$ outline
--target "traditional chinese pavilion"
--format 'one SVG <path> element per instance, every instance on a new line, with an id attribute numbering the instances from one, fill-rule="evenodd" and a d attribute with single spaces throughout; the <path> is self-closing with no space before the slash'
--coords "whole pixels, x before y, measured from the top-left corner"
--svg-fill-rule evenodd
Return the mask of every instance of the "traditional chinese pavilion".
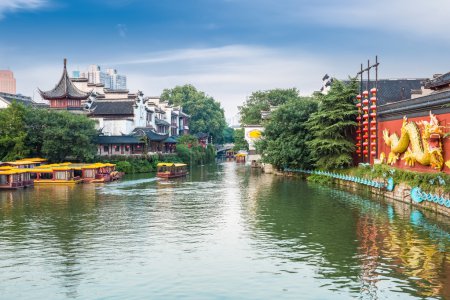
<path id="1" fill-rule="evenodd" d="M 68 75 L 66 65 L 68 60 L 64 59 L 64 67 L 62 76 L 59 82 L 52 90 L 46 91 L 42 91 L 39 89 L 42 98 L 50 102 L 50 108 L 56 109 L 75 110 L 82 110 L 82 101 L 86 100 L 90 96 L 90 92 L 88 93 L 82 91 L 77 88 L 71 81 Z"/>

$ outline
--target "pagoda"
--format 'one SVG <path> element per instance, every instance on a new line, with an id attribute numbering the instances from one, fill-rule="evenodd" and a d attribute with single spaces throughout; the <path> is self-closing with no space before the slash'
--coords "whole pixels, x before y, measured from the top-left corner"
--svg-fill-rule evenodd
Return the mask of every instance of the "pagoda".
<path id="1" fill-rule="evenodd" d="M 64 67 L 62 76 L 59 82 L 52 90 L 46 91 L 42 91 L 39 89 L 40 94 L 42 98 L 50 102 L 50 108 L 56 109 L 77 110 L 82 110 L 81 102 L 85 100 L 89 97 L 91 93 L 87 93 L 80 90 L 72 83 L 68 75 L 67 70 L 66 63 L 67 65 L 67 59 L 64 59 Z"/>

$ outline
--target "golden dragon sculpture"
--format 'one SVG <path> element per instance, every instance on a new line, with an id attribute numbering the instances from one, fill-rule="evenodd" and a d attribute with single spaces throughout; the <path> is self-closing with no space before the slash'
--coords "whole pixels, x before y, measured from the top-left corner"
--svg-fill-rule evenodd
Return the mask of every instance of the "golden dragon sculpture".
<path id="1" fill-rule="evenodd" d="M 441 141 L 442 131 L 436 116 L 430 113 L 430 122 L 426 121 L 421 121 L 417 123 L 408 121 L 404 116 L 400 139 L 396 133 L 389 135 L 388 129 L 383 130 L 383 137 L 385 142 L 391 149 L 387 159 L 387 163 L 393 165 L 399 158 L 402 153 L 404 153 L 402 160 L 404 160 L 406 165 L 413 166 L 417 162 L 425 166 L 430 166 L 435 169 L 440 170 L 442 169 L 444 163 L 442 145 Z"/>

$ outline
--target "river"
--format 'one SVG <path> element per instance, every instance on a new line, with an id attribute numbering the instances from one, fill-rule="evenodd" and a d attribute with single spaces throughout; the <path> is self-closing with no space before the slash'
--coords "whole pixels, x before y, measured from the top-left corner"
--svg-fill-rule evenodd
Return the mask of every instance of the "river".
<path id="1" fill-rule="evenodd" d="M 286 178 L 265 174 L 244 166 L 230 162 L 191 169 L 188 178 L 168 181 L 155 179 L 154 175 L 126 176 L 122 181 L 101 185 L 87 184 L 75 186 L 39 186 L 21 191 L 0 191 L 0 299 L 334 299 L 450 299 L 450 220 L 430 215 L 403 204 L 388 203 L 363 193 L 358 195 L 292 178 Z"/>

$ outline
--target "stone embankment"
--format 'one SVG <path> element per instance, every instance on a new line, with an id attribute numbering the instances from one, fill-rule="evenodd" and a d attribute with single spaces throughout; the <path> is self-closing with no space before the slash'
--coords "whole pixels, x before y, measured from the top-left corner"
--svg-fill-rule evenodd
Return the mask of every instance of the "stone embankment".
<path id="1" fill-rule="evenodd" d="M 323 176 L 327 176 L 332 178 L 333 184 L 349 191 L 370 191 L 371 193 L 383 198 L 411 205 L 432 212 L 449 217 L 450 215 L 450 194 L 436 194 L 424 192 L 417 187 L 412 187 L 404 183 L 395 183 L 392 178 L 385 180 L 370 180 L 349 175 L 322 171 L 298 170 L 286 169 L 283 173 L 284 175 L 291 176 L 294 174 L 300 174 L 308 176 L 313 174 Z"/>

